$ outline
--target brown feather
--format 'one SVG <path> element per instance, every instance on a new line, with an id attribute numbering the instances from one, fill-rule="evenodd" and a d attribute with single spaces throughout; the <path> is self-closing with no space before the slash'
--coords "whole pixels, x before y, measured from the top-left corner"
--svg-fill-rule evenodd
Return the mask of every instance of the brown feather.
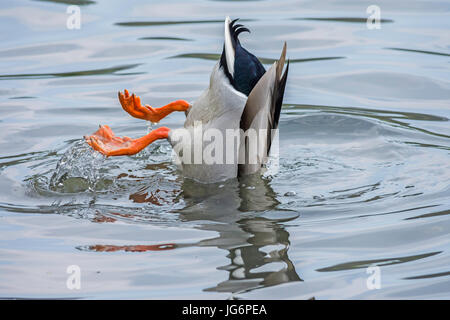
<path id="1" fill-rule="evenodd" d="M 259 170 L 269 154 L 272 141 L 272 129 L 277 129 L 278 125 L 289 66 L 289 62 L 283 75 L 282 73 L 285 62 L 286 50 L 286 43 L 284 43 L 283 49 L 279 60 L 275 62 L 272 66 L 260 79 L 248 96 L 247 102 L 241 117 L 240 127 L 244 132 L 251 128 L 256 130 L 258 133 L 261 128 L 267 130 L 267 141 L 266 139 L 264 154 L 259 154 L 261 162 L 256 165 L 248 164 L 239 164 L 239 175 L 253 173 Z M 249 151 L 244 140 L 241 144 L 246 160 Z"/>

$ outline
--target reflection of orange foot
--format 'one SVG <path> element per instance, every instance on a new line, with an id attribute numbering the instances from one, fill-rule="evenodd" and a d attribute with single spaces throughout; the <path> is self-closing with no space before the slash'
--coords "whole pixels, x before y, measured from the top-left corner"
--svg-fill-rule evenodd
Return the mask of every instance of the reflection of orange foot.
<path id="1" fill-rule="evenodd" d="M 128 137 L 116 137 L 108 125 L 103 125 L 93 135 L 84 137 L 87 143 L 95 150 L 107 156 L 133 155 L 140 151 L 157 139 L 167 139 L 170 129 L 166 127 L 161 127 L 154 130 L 142 137 L 137 139 L 132 139 Z"/>
<path id="2" fill-rule="evenodd" d="M 101 215 L 99 215 L 92 219 L 94 220 L 91 221 L 98 223 L 113 223 L 117 221 L 115 218 L 108 217 Z"/>
<path id="3" fill-rule="evenodd" d="M 134 94 L 130 96 L 129 92 L 125 88 L 124 93 L 119 92 L 118 97 L 123 109 L 133 117 L 154 122 L 159 122 L 163 118 L 168 115 L 172 112 L 177 111 L 186 111 L 190 107 L 189 103 L 183 100 L 179 100 L 172 102 L 165 106 L 158 108 L 154 108 L 148 105 L 142 106 L 140 98 Z"/>
<path id="4" fill-rule="evenodd" d="M 176 249 L 177 245 L 172 243 L 168 243 L 170 244 L 150 245 L 132 245 L 126 246 L 104 245 L 99 245 L 89 246 L 89 249 L 93 251 L 102 252 L 112 252 L 121 251 L 134 252 L 157 251 Z"/>

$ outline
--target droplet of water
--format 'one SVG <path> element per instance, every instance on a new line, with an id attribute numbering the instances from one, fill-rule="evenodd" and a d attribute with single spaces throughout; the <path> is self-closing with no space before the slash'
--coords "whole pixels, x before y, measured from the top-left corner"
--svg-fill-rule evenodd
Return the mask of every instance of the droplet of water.
<path id="1" fill-rule="evenodd" d="M 147 133 L 150 133 L 153 129 L 153 123 L 150 121 L 145 122 L 147 123 Z"/>
<path id="2" fill-rule="evenodd" d="M 154 126 L 158 124 L 158 122 L 147 121 L 147 130 L 149 134 L 152 131 Z"/>

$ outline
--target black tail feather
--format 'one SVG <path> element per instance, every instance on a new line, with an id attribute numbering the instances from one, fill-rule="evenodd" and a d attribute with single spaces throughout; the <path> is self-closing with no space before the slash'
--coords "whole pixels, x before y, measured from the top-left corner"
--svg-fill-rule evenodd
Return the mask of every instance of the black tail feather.
<path id="1" fill-rule="evenodd" d="M 225 53 L 225 45 L 220 60 L 220 66 L 223 67 L 224 72 L 233 87 L 238 91 L 248 96 L 253 88 L 261 77 L 263 76 L 266 70 L 261 63 L 256 57 L 241 46 L 239 39 L 239 34 L 243 32 L 250 32 L 250 30 L 241 24 L 234 24 L 240 19 L 235 19 L 229 24 L 229 28 L 233 47 L 235 51 L 234 68 L 234 75 L 229 74 Z"/>

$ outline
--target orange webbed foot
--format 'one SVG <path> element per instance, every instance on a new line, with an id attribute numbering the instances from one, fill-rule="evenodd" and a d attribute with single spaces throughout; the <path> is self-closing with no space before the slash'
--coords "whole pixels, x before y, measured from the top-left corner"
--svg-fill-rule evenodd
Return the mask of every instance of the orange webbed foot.
<path id="1" fill-rule="evenodd" d="M 119 152 L 123 149 L 130 148 L 132 139 L 128 137 L 116 137 L 110 127 L 106 125 L 102 125 L 96 132 L 90 136 L 86 136 L 84 137 L 87 143 L 95 150 L 107 156 L 118 155 L 123 155 L 128 154 L 124 149 L 123 152 Z"/>
<path id="2" fill-rule="evenodd" d="M 84 137 L 87 143 L 95 150 L 107 156 L 111 156 L 132 155 L 137 153 L 157 139 L 163 139 L 168 137 L 169 129 L 165 127 L 161 127 L 154 130 L 145 136 L 137 139 L 132 139 L 128 137 L 116 137 L 108 125 L 102 125 L 95 133 L 90 136 L 86 136 Z"/>
<path id="3" fill-rule="evenodd" d="M 178 100 L 159 108 L 154 108 L 148 105 L 142 106 L 140 97 L 133 94 L 131 96 L 126 88 L 123 93 L 119 91 L 118 95 L 122 108 L 133 117 L 154 122 L 159 122 L 160 120 L 174 111 L 186 111 L 191 105 L 187 102 L 183 100 Z"/>
<path id="4" fill-rule="evenodd" d="M 125 88 L 124 93 L 123 93 L 119 91 L 118 94 L 119 100 L 123 109 L 133 117 L 145 120 L 150 120 L 149 117 L 150 116 L 149 111 L 146 107 L 142 106 L 141 102 L 140 97 L 135 95 L 135 94 L 130 95 L 128 91 Z"/>

